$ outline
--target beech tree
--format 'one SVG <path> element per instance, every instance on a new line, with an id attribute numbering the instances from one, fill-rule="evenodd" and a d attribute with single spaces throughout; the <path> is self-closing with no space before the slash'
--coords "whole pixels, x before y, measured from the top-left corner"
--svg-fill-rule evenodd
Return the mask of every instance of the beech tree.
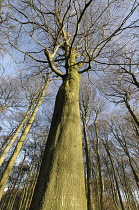
<path id="1" fill-rule="evenodd" d="M 32 106 L 30 107 L 29 108 L 26 113 L 24 118 L 21 122 L 21 123 L 17 129 L 13 137 L 10 141 L 5 150 L 6 150 L 7 153 L 9 149 L 11 145 L 12 145 L 16 138 L 18 134 L 20 128 L 21 129 L 26 120 L 27 122 L 27 123 L 23 130 L 23 131 L 17 143 L 13 153 L 10 158 L 7 164 L 3 174 L 0 181 L 0 199 L 1 199 L 4 189 L 8 180 L 8 178 L 16 160 L 21 149 L 28 133 L 34 121 L 36 115 L 38 111 L 40 104 L 41 106 L 42 101 L 44 98 L 46 92 L 47 86 L 48 88 L 49 79 L 46 80 L 48 81 L 45 81 L 43 86 L 42 86 L 40 90 L 40 94 L 38 95 L 38 99 L 37 99 L 34 107 L 33 108 L 32 113 L 31 110 Z M 2 159 L 1 163 L 2 162 L 4 157 L 2 155 Z M 4 156 L 5 156 L 5 151 L 3 152 Z M 31 112 L 30 118 L 28 115 L 30 114 L 30 113 Z M 28 122 L 27 120 L 28 118 Z"/>
<path id="2" fill-rule="evenodd" d="M 124 38 L 126 33 L 130 30 L 135 31 L 139 19 L 135 19 L 136 15 L 133 16 L 138 8 L 139 4 L 136 0 L 127 3 L 116 0 L 106 0 L 102 1 L 88 0 L 89 1 L 69 0 L 65 1 L 61 0 L 54 0 L 50 1 L 38 0 L 31 1 L 23 0 L 19 2 L 15 0 L 5 0 L 4 3 L 7 7 L 7 20 L 2 23 L 5 27 L 3 29 L 3 33 L 6 37 L 6 41 L 15 49 L 24 54 L 23 60 L 28 61 L 37 64 L 38 62 L 41 66 L 41 70 L 45 75 L 47 66 L 49 72 L 52 71 L 54 75 L 62 79 L 62 84 L 59 89 L 56 99 L 54 112 L 50 130 L 36 186 L 30 209 L 62 209 L 73 210 L 78 209 L 87 210 L 84 176 L 84 172 L 82 156 L 82 139 L 80 119 L 79 98 L 80 75 L 87 72 L 101 69 L 100 64 L 107 63 L 110 49 L 119 42 L 119 48 L 124 47 L 131 37 Z"/>
<path id="3" fill-rule="evenodd" d="M 88 136 L 87 128 L 89 123 L 92 118 L 93 107 L 94 101 L 96 94 L 95 88 L 92 88 L 92 86 L 88 84 L 87 84 L 83 81 L 80 88 L 80 109 L 81 117 L 83 132 L 83 137 L 85 146 L 85 162 L 86 180 L 86 188 L 87 202 L 87 206 L 88 210 L 94 209 L 94 200 L 93 196 L 92 179 L 92 165 L 90 144 Z M 92 103 L 93 101 L 93 105 Z"/>

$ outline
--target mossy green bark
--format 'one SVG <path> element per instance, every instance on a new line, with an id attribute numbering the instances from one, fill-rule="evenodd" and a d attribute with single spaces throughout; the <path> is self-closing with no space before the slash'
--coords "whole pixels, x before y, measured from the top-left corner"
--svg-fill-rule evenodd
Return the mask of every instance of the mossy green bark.
<path id="1" fill-rule="evenodd" d="M 79 90 L 80 76 L 75 66 L 70 68 L 68 75 L 65 78 L 58 92 L 56 99 L 55 108 L 52 121 L 51 127 L 44 154 L 39 175 L 30 209 L 35 210 L 87 210 L 86 201 L 85 189 L 84 176 L 84 172 L 82 156 L 82 139 L 80 119 L 79 102 Z"/>

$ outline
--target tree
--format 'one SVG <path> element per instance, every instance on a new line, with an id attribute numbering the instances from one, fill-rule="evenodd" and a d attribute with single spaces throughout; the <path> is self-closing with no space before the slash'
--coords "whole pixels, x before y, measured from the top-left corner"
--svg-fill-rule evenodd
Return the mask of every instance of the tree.
<path id="1" fill-rule="evenodd" d="M 117 65 L 114 69 L 112 66 L 113 70 L 114 71 L 110 71 L 109 68 L 105 70 L 105 74 L 103 80 L 101 81 L 100 88 L 103 93 L 107 99 L 116 104 L 123 104 L 131 115 L 137 127 L 139 127 L 138 110 L 139 87 L 139 77 L 138 66 L 135 52 L 137 51 L 128 54 L 122 51 L 119 56 L 119 52 L 117 53 L 118 55 L 113 60 L 114 63 L 118 63 L 118 59 L 123 61 L 124 65 Z M 129 64 L 131 64 L 132 62 L 133 66 Z"/>
<path id="2" fill-rule="evenodd" d="M 1 156 L 0 160 L 0 164 L 1 166 L 4 161 L 5 157 L 10 149 L 12 145 L 15 141 L 17 137 L 23 126 L 27 120 L 31 111 L 31 109 L 33 105 L 34 104 L 31 104 L 28 109 L 23 119 L 16 130 L 14 134 L 7 145 L 6 146 Z"/>
<path id="3" fill-rule="evenodd" d="M 85 1 L 54 1 L 47 1 L 40 0 L 32 1 L 22 0 L 18 6 L 17 1 L 5 0 L 9 13 L 7 25 L 9 23 L 11 27 L 6 27 L 3 34 L 7 35 L 8 42 L 16 49 L 23 53 L 25 61 L 28 57 L 50 68 L 48 69 L 62 79 L 62 84 L 58 92 L 56 99 L 55 108 L 49 135 L 46 146 L 39 175 L 30 209 L 79 209 L 86 210 L 86 200 L 84 180 L 84 174 L 82 156 L 82 140 L 80 120 L 79 99 L 79 90 L 80 74 L 94 69 L 95 63 L 103 63 L 104 53 L 108 52 L 115 42 L 115 36 L 119 39 L 125 34 L 124 31 L 136 27 L 137 21 L 132 21 L 132 14 L 135 12 L 139 5 L 136 0 L 128 5 L 128 14 L 126 11 L 126 5 L 123 1 L 123 13 L 119 8 L 119 0 L 107 1 L 97 1 L 93 0 Z M 111 12 L 115 10 L 119 13 L 119 18 L 112 18 Z M 24 34 L 28 39 L 24 46 L 22 44 Z M 14 37 L 12 34 L 14 28 Z M 28 51 L 24 50 L 28 48 Z"/>
<path id="4" fill-rule="evenodd" d="M 119 111 L 117 116 L 116 113 L 112 115 L 112 119 L 109 119 L 107 123 L 108 128 L 105 131 L 105 135 L 100 137 L 104 146 L 105 149 L 108 155 L 107 163 L 106 164 L 109 171 L 108 175 L 114 178 L 114 184 L 115 182 L 114 190 L 114 192 L 116 188 L 116 195 L 118 191 L 119 202 L 120 201 L 121 208 L 125 209 L 130 206 L 132 206 L 132 208 L 137 209 L 137 198 L 133 192 L 138 191 L 138 176 L 137 178 L 138 170 L 138 161 L 136 160 L 137 156 L 135 150 L 136 152 L 136 141 L 134 135 L 133 136 L 134 131 L 131 124 L 125 119 L 123 114 L 119 115 Z M 112 167 L 108 166 L 111 165 Z M 129 179 L 127 178 L 130 177 Z M 131 188 L 129 187 L 132 186 Z M 130 202 L 131 199 L 131 204 Z"/>
<path id="5" fill-rule="evenodd" d="M 92 117 L 93 107 L 92 101 L 94 103 L 96 92 L 95 88 L 92 88 L 92 86 L 87 84 L 84 82 L 82 82 L 80 89 L 80 110 L 82 123 L 83 133 L 83 137 L 85 144 L 85 157 L 86 179 L 87 203 L 87 209 L 89 210 L 94 209 L 94 200 L 93 196 L 92 179 L 92 165 L 90 144 L 88 136 L 87 128 L 90 121 Z"/>
<path id="6" fill-rule="evenodd" d="M 28 120 L 27 124 L 24 129 L 21 135 L 19 140 L 18 141 L 13 153 L 10 158 L 7 165 L 5 170 L 1 178 L 0 183 L 0 200 L 2 197 L 2 195 L 5 187 L 8 180 L 8 178 L 13 167 L 17 157 L 22 147 L 27 135 L 28 134 L 31 127 L 34 121 L 35 117 L 45 95 L 46 89 L 47 89 L 49 80 L 46 80 L 41 90 L 40 91 L 39 97 L 31 114 L 31 115 Z M 28 118 L 28 110 L 26 114 Z M 16 132 L 14 136 L 15 137 L 17 137 Z M 23 120 L 25 119 L 27 120 L 25 115 L 25 118 Z M 22 125 L 23 121 L 22 120 L 21 125 Z M 29 111 L 30 113 L 30 108 Z M 15 138 L 14 139 L 15 141 Z M 13 142 L 13 139 L 12 140 Z"/>

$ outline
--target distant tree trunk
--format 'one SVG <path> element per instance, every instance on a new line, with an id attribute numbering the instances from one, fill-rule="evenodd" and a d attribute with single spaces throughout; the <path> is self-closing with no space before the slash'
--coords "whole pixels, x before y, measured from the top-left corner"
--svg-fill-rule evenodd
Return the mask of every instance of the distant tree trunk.
<path id="1" fill-rule="evenodd" d="M 45 84 L 37 103 L 32 113 L 31 117 L 30 117 L 26 126 L 19 140 L 11 157 L 10 160 L 9 160 L 5 170 L 0 181 L 0 199 L 1 199 L 3 192 L 7 182 L 12 169 L 16 160 L 25 140 L 28 133 L 33 123 L 39 107 L 45 95 L 46 89 L 48 85 L 48 82 L 45 83 L 47 84 Z"/>
<path id="2" fill-rule="evenodd" d="M 28 118 L 31 111 L 31 109 L 33 105 L 34 104 L 30 105 L 23 119 L 16 130 L 14 134 L 10 140 L 8 144 L 3 152 L 3 153 L 0 159 L 0 167 L 4 161 L 5 157 L 10 149 L 12 145 L 15 141 L 24 124 Z"/>
<path id="3" fill-rule="evenodd" d="M 58 92 L 56 99 L 55 108 L 52 120 L 52 122 L 42 162 L 40 171 L 33 198 L 30 210 L 39 210 L 41 209 L 46 210 L 87 210 L 85 190 L 84 172 L 82 154 L 82 139 L 80 119 L 79 100 L 79 87 L 80 77 L 75 64 L 74 63 L 74 57 L 72 57 L 70 65 L 73 65 L 69 70 Z"/>
<path id="4" fill-rule="evenodd" d="M 109 195 L 108 199 L 110 199 L 113 204 L 115 208 L 114 209 L 118 210 L 120 209 L 119 204 L 119 198 L 117 194 L 117 189 L 115 187 L 115 180 L 113 176 L 113 171 L 112 173 L 111 166 L 109 161 L 109 157 L 104 157 L 104 160 L 107 171 L 108 178 L 107 179 L 108 182 L 107 189 L 105 189 L 107 194 L 107 190 L 109 193 L 108 195 Z M 104 207 L 105 209 L 105 204 Z"/>
<path id="5" fill-rule="evenodd" d="M 26 159 L 26 154 L 24 154 L 24 157 L 22 163 L 18 172 L 18 174 L 15 180 L 14 179 L 14 183 L 12 179 L 12 181 L 13 183 L 10 182 L 10 189 L 8 189 L 6 193 L 8 195 L 4 195 L 0 203 L 0 210 L 6 210 L 4 209 L 9 210 L 14 209 L 14 204 L 16 201 L 15 202 L 16 198 L 16 195 L 17 197 L 19 187 L 21 182 L 21 176 L 22 170 L 24 163 L 25 157 Z"/>
<path id="6" fill-rule="evenodd" d="M 92 210 L 96 208 L 94 206 L 93 195 L 92 180 L 92 166 L 91 161 L 90 150 L 88 137 L 87 132 L 85 119 L 81 120 L 83 121 L 83 132 L 85 143 L 85 149 L 86 159 L 87 175 L 87 179 L 86 177 L 87 181 L 87 208 L 88 210 Z"/>
<path id="7" fill-rule="evenodd" d="M 109 143 L 105 144 L 104 143 L 105 148 L 111 163 L 113 174 L 115 182 L 118 195 L 120 204 L 121 205 L 121 209 L 124 210 L 125 210 L 125 208 L 123 202 L 122 197 L 119 186 L 116 174 L 116 172 L 112 157 L 110 153 L 110 151 L 108 145 L 107 144 Z"/>
<path id="8" fill-rule="evenodd" d="M 104 198 L 104 182 L 102 170 L 100 155 L 100 147 L 99 149 L 100 145 L 100 142 L 98 134 L 97 118 L 96 116 L 96 120 L 94 122 L 95 129 L 96 139 L 96 151 L 97 161 L 98 175 L 99 181 L 98 179 L 99 183 L 99 191 L 98 189 L 99 195 L 99 200 L 100 210 L 103 210 L 103 206 L 104 200 L 103 202 Z"/>
<path id="9" fill-rule="evenodd" d="M 139 177 L 138 173 L 137 173 L 135 168 L 133 164 L 133 160 L 134 161 L 130 154 L 129 150 L 128 149 L 127 144 L 124 138 L 123 137 L 123 141 L 118 135 L 115 135 L 115 137 L 125 152 L 126 156 L 127 155 L 129 162 L 129 164 L 133 173 L 134 177 L 136 183 L 138 188 L 139 188 Z"/>
<path id="10" fill-rule="evenodd" d="M 20 200 L 20 204 L 19 205 L 18 210 L 28 210 L 30 206 L 31 201 L 33 194 L 37 178 L 40 166 L 41 161 L 42 159 L 41 154 L 38 160 L 37 158 L 37 164 L 36 161 L 32 163 L 32 165 L 30 167 L 30 171 L 26 180 L 24 184 L 22 195 Z M 34 170 L 35 168 L 35 172 Z"/>
<path id="11" fill-rule="evenodd" d="M 136 195 L 135 197 L 134 191 L 135 187 L 134 189 L 134 184 L 132 183 L 131 178 L 128 173 L 127 175 L 125 172 L 126 162 L 125 164 L 124 160 L 122 160 L 122 165 L 120 165 L 121 173 L 122 173 L 122 177 L 119 178 L 121 178 L 120 181 L 122 186 L 124 199 L 125 203 L 125 209 L 132 209 L 137 210 L 139 209 L 138 206 L 138 199 Z"/>

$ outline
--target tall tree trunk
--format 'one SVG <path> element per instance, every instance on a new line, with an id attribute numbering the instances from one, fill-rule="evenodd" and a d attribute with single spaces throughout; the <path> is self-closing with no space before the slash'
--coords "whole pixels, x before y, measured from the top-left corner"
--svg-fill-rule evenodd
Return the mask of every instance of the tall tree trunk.
<path id="1" fill-rule="evenodd" d="M 122 197 L 119 186 L 118 181 L 116 174 L 116 172 L 114 164 L 112 157 L 110 153 L 110 150 L 108 146 L 108 143 L 104 144 L 106 151 L 110 160 L 113 172 L 113 174 L 115 182 L 118 195 L 120 204 L 121 205 L 121 209 L 124 210 L 125 210 L 125 208 L 123 202 Z"/>
<path id="2" fill-rule="evenodd" d="M 52 122 L 42 162 L 39 175 L 30 209 L 33 210 L 41 210 L 39 209 L 48 210 L 87 210 L 85 190 L 84 173 L 82 154 L 82 139 L 80 119 L 79 100 L 79 87 L 80 77 L 78 72 L 76 66 L 72 66 L 69 71 L 62 84 L 58 92 L 56 99 L 55 108 L 52 120 Z"/>
<path id="3" fill-rule="evenodd" d="M 109 157 L 104 157 L 104 160 L 107 171 L 108 177 L 107 176 L 107 181 L 108 185 L 107 183 L 106 193 L 106 195 L 108 190 L 108 198 L 109 200 L 107 201 L 111 201 L 115 208 L 114 209 L 118 210 L 120 209 L 119 204 L 119 198 L 117 194 L 117 189 L 115 187 L 115 180 L 113 176 L 113 174 L 109 160 Z M 104 207 L 105 209 L 105 204 Z"/>
<path id="4" fill-rule="evenodd" d="M 97 119 L 97 115 L 96 118 L 96 120 L 94 122 L 95 129 L 96 139 L 96 147 L 97 163 L 98 172 L 99 184 L 99 200 L 100 210 L 103 210 L 103 206 L 104 200 L 103 202 L 104 198 L 104 182 L 102 170 L 100 155 L 100 141 L 98 133 Z"/>
<path id="5" fill-rule="evenodd" d="M 124 137 L 122 142 L 122 139 L 119 138 L 119 136 L 115 135 L 115 137 L 125 152 L 126 156 L 127 155 L 129 162 L 129 164 L 133 173 L 134 177 L 136 183 L 138 188 L 139 188 L 139 177 L 138 173 L 137 173 L 135 168 L 133 164 L 133 160 L 134 161 L 130 154 L 130 152 L 129 152 L 125 138 Z"/>
<path id="6" fill-rule="evenodd" d="M 9 160 L 5 170 L 0 181 L 0 199 L 1 199 L 3 192 L 7 182 L 12 169 L 20 151 L 26 138 L 27 134 L 28 134 L 31 127 L 33 123 L 38 110 L 41 103 L 45 95 L 46 89 L 48 85 L 48 82 L 45 83 L 47 84 L 45 84 L 37 103 L 32 113 L 31 117 L 30 117 L 26 126 L 19 140 L 11 157 L 10 160 Z"/>
<path id="7" fill-rule="evenodd" d="M 92 166 L 90 152 L 89 142 L 87 132 L 85 119 L 82 119 L 83 123 L 83 132 L 85 143 L 85 147 L 86 159 L 87 175 L 87 179 L 86 177 L 87 181 L 87 208 L 88 210 L 92 210 L 96 208 L 94 206 L 93 195 L 92 180 Z"/>

